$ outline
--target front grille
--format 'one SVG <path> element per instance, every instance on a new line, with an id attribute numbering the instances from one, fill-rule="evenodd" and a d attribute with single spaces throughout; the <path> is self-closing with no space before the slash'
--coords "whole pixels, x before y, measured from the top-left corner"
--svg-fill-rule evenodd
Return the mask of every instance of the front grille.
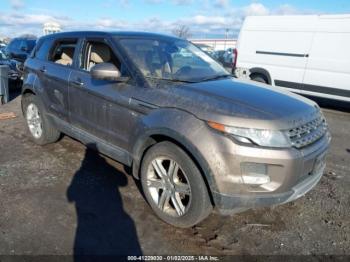
<path id="1" fill-rule="evenodd" d="M 312 121 L 298 127 L 289 130 L 288 135 L 290 139 L 292 146 L 296 147 L 297 148 L 302 148 L 312 144 L 317 141 L 325 135 L 327 131 L 327 126 L 326 122 L 324 118 L 320 116 Z"/>

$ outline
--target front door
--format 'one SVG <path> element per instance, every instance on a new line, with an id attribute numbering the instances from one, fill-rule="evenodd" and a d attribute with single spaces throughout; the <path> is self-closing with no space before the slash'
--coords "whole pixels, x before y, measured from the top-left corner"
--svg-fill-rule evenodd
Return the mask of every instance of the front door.
<path id="1" fill-rule="evenodd" d="M 124 129 L 136 122 L 134 115 L 130 112 L 128 108 L 131 92 L 136 88 L 127 82 L 117 82 L 106 80 L 98 80 L 91 77 L 90 71 L 93 66 L 100 63 L 113 63 L 121 72 L 124 77 L 128 76 L 128 74 L 119 61 L 108 42 L 103 39 L 87 39 L 82 47 L 82 58 L 78 67 L 74 70 L 70 76 L 69 82 L 70 94 L 69 98 L 70 108 L 70 119 L 72 124 L 105 141 L 113 145 L 127 150 L 127 140 L 129 133 Z"/>

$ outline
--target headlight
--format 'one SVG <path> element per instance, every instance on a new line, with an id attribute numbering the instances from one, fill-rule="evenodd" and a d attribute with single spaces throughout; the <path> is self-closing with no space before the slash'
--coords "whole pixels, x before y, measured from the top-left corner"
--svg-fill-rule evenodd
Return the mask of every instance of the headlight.
<path id="1" fill-rule="evenodd" d="M 233 136 L 237 140 L 242 143 L 251 144 L 255 144 L 260 146 L 269 147 L 284 148 L 292 146 L 290 141 L 286 134 L 282 131 L 268 130 L 258 129 L 246 128 L 242 128 L 227 126 L 218 123 L 212 122 L 208 122 L 209 126 L 217 130 Z"/>

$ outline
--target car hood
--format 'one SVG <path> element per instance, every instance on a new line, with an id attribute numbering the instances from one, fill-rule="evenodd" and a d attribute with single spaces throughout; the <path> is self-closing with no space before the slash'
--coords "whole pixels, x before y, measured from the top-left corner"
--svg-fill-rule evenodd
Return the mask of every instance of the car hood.
<path id="1" fill-rule="evenodd" d="M 320 110 L 315 103 L 310 100 L 277 87 L 273 87 L 249 81 L 243 81 L 231 78 L 222 80 L 212 81 L 181 85 L 167 85 L 158 89 L 158 94 L 152 103 L 160 107 L 174 107 L 191 113 L 202 120 L 211 121 L 234 126 L 276 129 L 286 129 L 298 126 L 313 119 L 318 115 Z"/>

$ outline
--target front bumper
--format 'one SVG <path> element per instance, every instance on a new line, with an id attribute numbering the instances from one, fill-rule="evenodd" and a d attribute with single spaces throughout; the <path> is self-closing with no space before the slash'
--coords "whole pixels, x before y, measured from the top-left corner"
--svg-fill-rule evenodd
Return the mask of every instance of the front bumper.
<path id="1" fill-rule="evenodd" d="M 319 141 L 306 149 L 300 150 L 292 149 L 292 151 L 288 151 L 270 150 L 258 149 L 250 155 L 243 149 L 236 148 L 236 154 L 235 159 L 239 161 L 236 165 L 246 161 L 264 163 L 271 167 L 268 170 L 268 174 L 271 178 L 271 182 L 264 186 L 253 187 L 245 185 L 241 183 L 236 184 L 228 183 L 230 176 L 219 176 L 218 183 L 222 179 L 227 182 L 221 184 L 222 191 L 213 192 L 213 197 L 217 208 L 223 213 L 231 213 L 240 212 L 251 208 L 268 206 L 288 203 L 301 197 L 315 187 L 320 180 L 324 172 L 326 165 L 325 160 L 330 141 L 330 137 L 328 133 Z M 270 184 L 276 187 L 269 186 Z"/>
<path id="2" fill-rule="evenodd" d="M 230 213 L 241 212 L 241 211 L 256 207 L 262 207 L 283 204 L 293 201 L 303 196 L 315 187 L 318 183 L 322 177 L 325 166 L 317 172 L 317 173 L 312 175 L 293 187 L 292 189 L 286 192 L 280 193 L 261 194 L 241 195 L 227 195 L 214 192 L 213 196 L 218 209 L 223 213 Z"/>
<path id="3" fill-rule="evenodd" d="M 237 212 L 256 207 L 261 207 L 286 203 L 294 200 L 302 196 L 312 189 L 318 183 L 321 178 L 325 168 L 325 159 L 330 143 L 330 136 L 328 132 L 318 141 L 302 149 L 291 148 L 281 149 L 264 148 L 242 145 L 235 143 L 231 138 L 218 133 L 213 133 L 205 137 L 209 138 L 198 143 L 199 150 L 207 159 L 212 179 L 209 183 L 214 203 L 217 209 L 225 213 Z M 270 180 L 264 184 L 255 185 L 249 184 L 243 179 L 242 172 L 242 164 L 251 163 L 261 165 L 266 165 L 265 171 Z"/>

